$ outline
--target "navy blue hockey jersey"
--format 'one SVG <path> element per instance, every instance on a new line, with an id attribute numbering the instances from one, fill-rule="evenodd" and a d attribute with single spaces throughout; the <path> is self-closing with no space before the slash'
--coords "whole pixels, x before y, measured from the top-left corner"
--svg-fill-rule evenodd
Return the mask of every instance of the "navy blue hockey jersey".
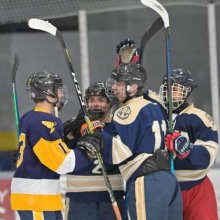
<path id="1" fill-rule="evenodd" d="M 12 209 L 19 210 L 51 211 L 56 210 L 62 210 L 63 206 L 62 204 L 59 179 L 60 175 L 71 171 L 74 169 L 80 169 L 89 162 L 86 156 L 80 151 L 76 150 L 74 151 L 69 149 L 61 139 L 63 130 L 63 126 L 61 120 L 53 115 L 48 113 L 43 109 L 36 108 L 28 112 L 21 118 L 20 122 L 19 151 L 19 157 L 17 161 L 17 167 L 12 181 L 11 190 L 11 203 Z"/>
<path id="2" fill-rule="evenodd" d="M 189 189 L 204 179 L 215 160 L 217 155 L 218 145 L 218 133 L 215 125 L 212 118 L 205 112 L 195 107 L 191 104 L 177 115 L 173 115 L 175 120 L 173 122 L 175 131 L 179 131 L 184 136 L 192 143 L 193 143 L 194 147 L 189 156 L 185 159 L 181 160 L 176 157 L 174 161 L 175 169 L 175 174 L 180 184 L 181 190 Z"/>
<path id="3" fill-rule="evenodd" d="M 66 197 L 72 198 L 76 201 L 81 202 L 93 202 L 110 201 L 109 195 L 107 191 L 107 188 L 105 183 L 104 178 L 101 172 L 101 168 L 99 164 L 98 159 L 96 159 L 83 169 L 78 172 L 75 171 L 66 175 L 67 188 L 66 189 Z M 124 183 L 117 165 L 111 165 L 105 163 L 106 168 L 110 182 L 116 198 L 122 198 L 124 194 Z M 108 114 L 104 120 L 105 122 L 104 131 L 113 135 L 115 134 L 115 130 L 111 123 L 110 124 L 112 117 Z M 73 146 L 74 148 L 74 143 Z"/>
<path id="4" fill-rule="evenodd" d="M 102 135 L 104 142 L 104 146 L 103 150 L 104 160 L 109 163 L 114 164 L 119 164 L 119 168 L 123 178 L 128 184 L 135 179 L 143 161 L 153 154 L 156 150 L 160 148 L 164 149 L 164 136 L 166 132 L 166 124 L 164 116 L 159 105 L 148 100 L 146 100 L 142 97 L 138 97 L 130 100 L 122 107 L 115 112 L 113 119 L 113 124 L 116 130 L 116 134 L 113 136 L 108 134 L 107 132 L 103 131 Z"/>

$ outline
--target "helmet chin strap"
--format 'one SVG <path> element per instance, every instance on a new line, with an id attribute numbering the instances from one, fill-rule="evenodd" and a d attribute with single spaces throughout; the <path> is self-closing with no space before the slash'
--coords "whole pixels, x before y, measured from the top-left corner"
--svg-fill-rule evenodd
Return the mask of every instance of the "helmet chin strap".
<path id="1" fill-rule="evenodd" d="M 51 97 L 57 99 L 53 102 L 52 102 L 49 100 L 48 100 L 47 96 L 45 100 L 49 103 L 53 105 L 54 109 L 54 113 L 56 117 L 59 117 L 58 110 L 59 112 L 58 103 L 58 99 L 57 95 L 56 95 L 52 93 L 46 92 L 47 95 Z"/>

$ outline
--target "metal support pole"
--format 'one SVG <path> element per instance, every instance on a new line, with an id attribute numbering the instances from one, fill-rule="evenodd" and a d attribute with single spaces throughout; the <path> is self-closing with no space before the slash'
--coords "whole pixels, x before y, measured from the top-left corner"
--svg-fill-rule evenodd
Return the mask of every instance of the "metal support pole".
<path id="1" fill-rule="evenodd" d="M 208 3 L 208 21 L 209 41 L 209 54 L 210 74 L 210 86 L 211 90 L 212 110 L 212 116 L 214 120 L 218 130 L 219 130 L 219 122 L 220 124 L 219 115 L 220 115 L 219 108 L 219 89 L 218 70 L 217 51 L 216 29 L 216 22 L 215 9 L 215 5 L 214 3 L 210 3 L 209 5 Z M 220 156 L 218 156 L 217 161 L 220 162 Z M 220 142 L 220 135 L 219 137 L 219 144 Z"/>
<path id="2" fill-rule="evenodd" d="M 79 20 L 79 31 L 80 49 L 81 67 L 81 83 L 82 93 L 83 95 L 85 91 L 88 86 L 89 86 L 90 82 L 89 64 L 89 60 L 88 41 L 88 37 L 87 18 L 87 14 L 85 10 L 80 10 L 78 14 Z"/>

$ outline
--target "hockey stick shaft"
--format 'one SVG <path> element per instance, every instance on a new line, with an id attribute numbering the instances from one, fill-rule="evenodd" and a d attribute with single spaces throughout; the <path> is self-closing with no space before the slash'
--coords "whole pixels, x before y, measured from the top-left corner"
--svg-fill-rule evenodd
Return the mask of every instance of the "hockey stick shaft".
<path id="1" fill-rule="evenodd" d="M 11 71 L 12 88 L 13 98 L 14 111 L 16 124 L 16 130 L 17 136 L 19 139 L 19 113 L 18 102 L 16 86 L 16 75 L 18 68 L 19 62 L 17 56 L 15 55 L 12 68 Z"/>
<path id="2" fill-rule="evenodd" d="M 68 50 L 63 39 L 61 32 L 54 26 L 48 22 L 43 20 L 37 19 L 30 19 L 28 23 L 28 24 L 30 28 L 39 30 L 47 32 L 56 37 L 62 47 L 65 59 L 67 65 L 73 81 L 77 96 L 83 113 L 85 117 L 86 122 L 88 126 L 89 130 L 90 133 L 94 133 L 91 123 L 90 119 L 86 116 L 85 107 L 85 106 L 80 89 L 79 84 L 77 80 L 69 54 Z M 105 167 L 101 154 L 97 151 L 97 158 L 101 167 L 102 172 L 106 185 L 112 204 L 113 209 L 117 220 L 122 220 L 121 215 L 115 198 L 113 192 L 107 173 Z"/>
<path id="3" fill-rule="evenodd" d="M 170 35 L 170 31 L 169 16 L 166 10 L 158 1 L 154 0 L 141 0 L 142 4 L 150 8 L 159 14 L 163 20 L 164 24 L 166 41 L 166 72 L 167 76 L 168 96 L 168 120 L 169 118 L 168 129 L 171 134 L 173 132 L 172 111 L 172 102 L 171 83 L 171 76 L 172 72 L 171 61 L 171 52 Z M 171 152 L 171 172 L 174 173 L 174 168 L 173 155 Z"/>
<path id="4" fill-rule="evenodd" d="M 163 21 L 161 17 L 160 17 L 156 19 L 151 26 L 143 35 L 141 39 L 140 48 L 139 62 L 142 63 L 144 49 L 146 45 L 154 34 L 156 34 L 164 25 Z"/>

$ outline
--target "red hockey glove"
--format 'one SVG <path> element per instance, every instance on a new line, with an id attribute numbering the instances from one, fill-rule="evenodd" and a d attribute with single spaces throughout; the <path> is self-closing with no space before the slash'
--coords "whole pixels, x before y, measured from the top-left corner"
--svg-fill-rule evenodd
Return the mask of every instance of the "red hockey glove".
<path id="1" fill-rule="evenodd" d="M 175 153 L 179 159 L 183 159 L 187 157 L 190 153 L 193 148 L 193 144 L 190 143 L 187 139 L 187 138 L 181 135 L 180 132 L 175 132 L 171 134 L 167 134 L 165 137 L 165 142 L 167 149 L 171 152 Z"/>
<path id="2" fill-rule="evenodd" d="M 139 50 L 140 49 L 136 48 L 135 43 L 132 39 L 131 41 L 129 38 L 120 42 L 116 47 L 117 57 L 115 66 L 117 67 L 118 65 L 123 64 L 131 63 L 136 64 L 134 63 L 139 63 Z"/>

